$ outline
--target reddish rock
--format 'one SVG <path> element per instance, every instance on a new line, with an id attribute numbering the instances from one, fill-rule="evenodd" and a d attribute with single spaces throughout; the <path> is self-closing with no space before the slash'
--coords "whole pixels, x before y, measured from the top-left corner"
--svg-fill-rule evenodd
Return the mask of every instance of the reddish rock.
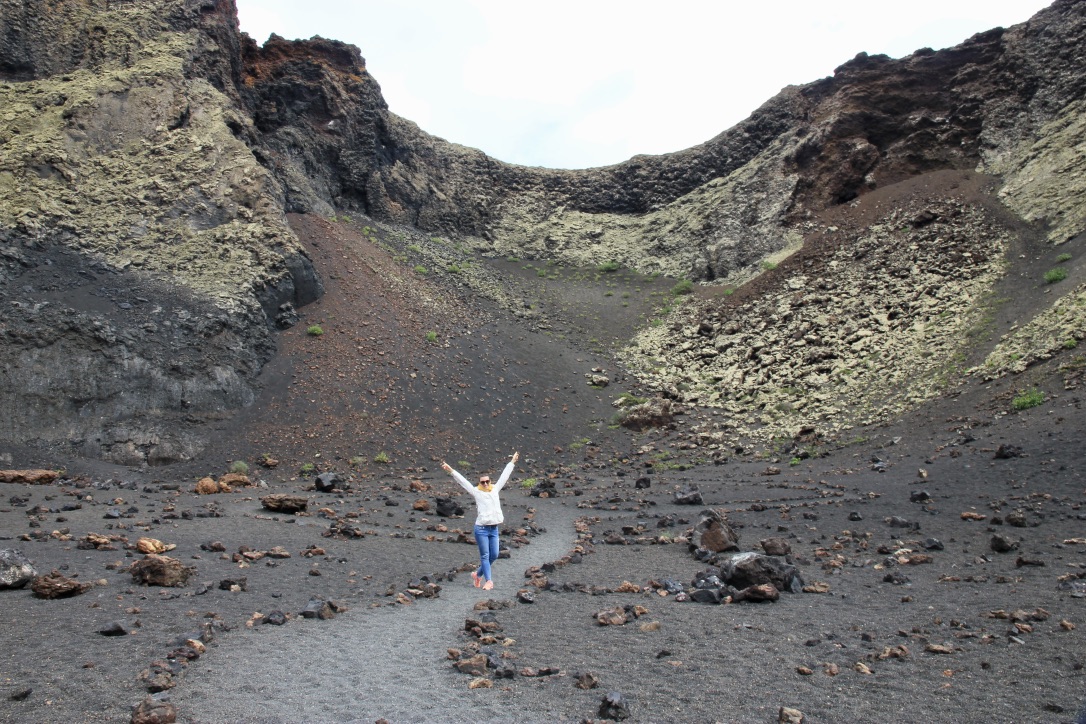
<path id="1" fill-rule="evenodd" d="M 54 569 L 51 573 L 35 577 L 31 583 L 31 589 L 36 597 L 46 599 L 52 599 L 70 597 L 82 594 L 92 587 L 92 583 L 76 581 L 63 575 L 58 571 Z"/>
<path id="2" fill-rule="evenodd" d="M 213 478 L 206 477 L 197 482 L 194 493 L 201 495 L 215 494 L 221 491 L 218 484 Z"/>
<path id="3" fill-rule="evenodd" d="M 51 470 L 37 469 L 28 469 L 24 470 L 0 470 L 0 482 L 5 483 L 42 484 L 51 484 L 59 477 L 59 473 Z"/>

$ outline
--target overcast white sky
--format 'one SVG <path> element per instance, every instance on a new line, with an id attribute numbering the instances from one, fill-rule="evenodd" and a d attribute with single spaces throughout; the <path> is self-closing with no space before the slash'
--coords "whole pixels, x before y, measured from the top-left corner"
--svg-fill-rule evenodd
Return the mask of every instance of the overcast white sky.
<path id="1" fill-rule="evenodd" d="M 862 51 L 900 57 L 923 47 L 941 48 L 957 44 L 977 32 L 1024 22 L 1051 0 L 873 0 L 863 3 L 817 0 L 551 0 L 544 2 L 500 0 L 237 0 L 241 28 L 262 44 L 272 32 L 291 39 L 318 35 L 358 45 L 391 110 L 417 123 L 423 130 L 511 163 L 556 168 L 583 168 L 621 162 L 636 154 L 657 154 L 680 150 L 705 141 L 737 123 L 786 85 L 806 83 L 831 74 L 834 68 Z"/>

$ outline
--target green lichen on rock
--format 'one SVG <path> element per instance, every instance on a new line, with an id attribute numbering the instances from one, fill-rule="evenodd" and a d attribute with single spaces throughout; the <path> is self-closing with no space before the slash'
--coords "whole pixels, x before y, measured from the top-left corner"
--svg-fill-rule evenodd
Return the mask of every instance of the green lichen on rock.
<path id="1" fill-rule="evenodd" d="M 885 419 L 945 391 L 948 371 L 968 343 L 965 332 L 977 324 L 982 313 L 977 303 L 1003 273 L 999 261 L 1009 238 L 974 208 L 949 201 L 939 206 L 952 221 L 914 230 L 901 222 L 909 215 L 897 209 L 800 273 L 789 274 L 778 287 L 740 305 L 721 308 L 711 301 L 690 305 L 668 324 L 645 329 L 625 351 L 625 361 L 644 381 L 683 402 L 723 409 L 731 414 L 727 426 L 733 435 L 769 439 L 813 424 L 826 431 L 840 431 L 856 424 Z"/>
<path id="2" fill-rule="evenodd" d="M 995 172 L 1005 174 L 1005 183 L 1000 192 L 1001 199 L 1028 221 L 1043 221 L 1049 224 L 1049 239 L 1055 243 L 1062 243 L 1086 230 L 1086 102 L 1081 100 L 1070 104 L 1054 119 L 1041 128 L 1037 139 L 1031 143 L 1024 143 L 991 165 Z"/>
<path id="3" fill-rule="evenodd" d="M 224 309 L 252 304 L 252 294 L 283 275 L 282 252 L 300 251 L 275 198 L 276 184 L 233 130 L 249 123 L 230 100 L 205 79 L 185 77 L 186 64 L 201 40 L 199 33 L 149 29 L 146 15 L 100 12 L 87 19 L 107 37 L 100 66 L 36 80 L 0 84 L 0 229 L 25 238 L 52 239 L 101 258 L 115 268 L 138 270 L 173 281 L 216 300 Z"/>
<path id="4" fill-rule="evenodd" d="M 1066 294 L 1028 322 L 1005 334 L 983 364 L 970 371 L 985 380 L 991 380 L 1010 374 L 1018 374 L 1035 364 L 1052 358 L 1062 351 L 1077 346 L 1077 342 L 1086 339 L 1086 284 L 1080 284 L 1077 288 Z"/>
<path id="5" fill-rule="evenodd" d="M 543 192 L 530 191 L 512 196 L 497 206 L 492 231 L 494 250 L 500 254 L 554 259 L 578 266 L 595 266 L 616 260 L 643 273 L 657 273 L 677 278 L 716 279 L 742 274 L 765 257 L 798 242 L 798 235 L 782 224 L 796 186 L 796 177 L 783 171 L 781 160 L 796 140 L 790 136 L 773 142 L 768 149 L 726 176 L 711 180 L 681 197 L 643 214 L 587 212 L 557 204 Z"/>

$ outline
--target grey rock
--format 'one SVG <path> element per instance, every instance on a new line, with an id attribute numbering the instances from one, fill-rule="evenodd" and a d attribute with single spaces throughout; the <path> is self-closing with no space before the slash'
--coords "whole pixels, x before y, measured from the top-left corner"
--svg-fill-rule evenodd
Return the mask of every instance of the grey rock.
<path id="1" fill-rule="evenodd" d="M 7 589 L 19 589 L 27 585 L 37 574 L 29 559 L 19 551 L 14 549 L 2 549 L 0 553 L 0 590 Z"/>

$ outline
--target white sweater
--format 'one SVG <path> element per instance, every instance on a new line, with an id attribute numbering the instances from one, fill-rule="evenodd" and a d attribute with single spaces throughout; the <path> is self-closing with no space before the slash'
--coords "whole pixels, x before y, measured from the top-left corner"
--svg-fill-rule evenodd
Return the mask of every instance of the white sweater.
<path id="1" fill-rule="evenodd" d="M 510 477 L 514 468 L 515 463 L 511 460 L 505 467 L 500 476 L 489 492 L 483 492 L 469 482 L 465 477 L 455 470 L 449 471 L 457 483 L 473 496 L 478 510 L 476 525 L 497 525 L 503 523 L 504 519 L 499 498 L 499 492 L 504 486 Z"/>

